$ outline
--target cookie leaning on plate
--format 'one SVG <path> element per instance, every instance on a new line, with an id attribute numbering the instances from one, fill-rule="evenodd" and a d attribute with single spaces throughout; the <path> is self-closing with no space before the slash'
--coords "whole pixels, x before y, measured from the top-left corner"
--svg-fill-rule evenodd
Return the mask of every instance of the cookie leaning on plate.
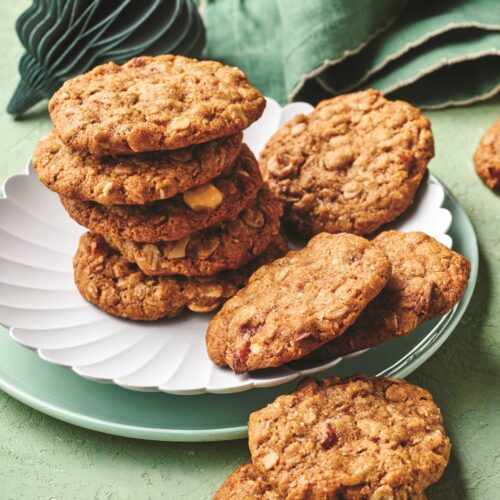
<path id="1" fill-rule="evenodd" d="M 193 233 L 234 217 L 252 202 L 263 183 L 256 159 L 246 145 L 242 145 L 240 154 L 233 166 L 222 175 L 210 182 L 169 199 L 144 205 L 114 205 L 106 206 L 92 202 L 80 201 L 61 196 L 61 201 L 71 217 L 80 224 L 99 234 L 125 238 L 140 242 L 151 242 L 179 240 Z"/>
<path id="2" fill-rule="evenodd" d="M 166 317 L 176 317 L 186 307 L 195 312 L 209 312 L 218 307 L 222 301 L 234 295 L 238 289 L 245 285 L 249 277 L 256 268 L 283 255 L 287 249 L 286 240 L 279 234 L 261 256 L 239 269 L 208 277 L 187 278 L 183 277 L 153 277 L 145 275 L 134 265 L 125 260 L 120 254 L 110 248 L 101 236 L 93 233 L 86 233 L 81 237 L 79 246 L 73 261 L 75 282 L 83 297 L 103 310 L 116 316 L 137 320 L 151 321 Z"/>
<path id="3" fill-rule="evenodd" d="M 39 178 L 46 187 L 68 198 L 93 201 L 103 204 L 143 204 L 172 197 L 179 193 L 206 183 L 221 174 L 233 164 L 240 151 L 242 138 L 242 134 L 237 134 L 179 150 L 118 156 L 96 157 L 84 152 L 75 151 L 67 146 L 52 132 L 38 142 L 33 158 L 33 166 Z"/>
<path id="4" fill-rule="evenodd" d="M 429 122 L 417 109 L 402 101 L 388 101 L 379 91 L 369 90 L 340 96 L 321 102 L 311 114 L 297 116 L 285 124 L 268 142 L 261 156 L 260 165 L 272 190 L 284 205 L 284 222 L 298 235 L 309 236 L 324 231 L 333 233 L 348 232 L 362 235 L 371 233 L 383 224 L 391 221 L 405 211 L 413 202 L 415 194 L 425 174 L 428 162 L 434 155 L 433 138 Z"/>
<path id="5" fill-rule="evenodd" d="M 441 414 L 428 391 L 402 380 L 356 376 L 351 378 L 331 377 L 321 381 L 307 380 L 291 394 L 278 397 L 274 402 L 249 416 L 249 445 L 254 466 L 278 494 L 285 498 L 342 498 L 347 499 L 418 498 L 426 488 L 441 477 L 449 459 L 451 444 L 445 433 Z"/>
<path id="6" fill-rule="evenodd" d="M 261 94 L 249 84 L 246 75 L 237 68 L 227 66 L 215 61 L 201 61 L 176 55 L 163 55 L 154 57 L 143 56 L 135 58 L 120 66 L 112 62 L 98 66 L 92 70 L 69 80 L 54 94 L 49 103 L 49 111 L 55 130 L 62 141 L 70 147 L 97 155 L 124 154 L 175 149 L 205 142 L 240 132 L 261 116 L 265 106 L 265 101 Z"/>
<path id="7" fill-rule="evenodd" d="M 285 257 L 259 269 L 250 279 L 248 285 L 224 305 L 217 315 L 210 321 L 206 335 L 207 349 L 210 359 L 218 365 L 228 365 L 236 372 L 240 372 L 278 366 L 300 358 L 341 334 L 353 323 L 367 304 L 382 290 L 390 277 L 390 263 L 385 253 L 363 238 L 350 234 L 333 235 L 324 233 L 313 238 L 304 249 L 288 253 Z"/>
<path id="8" fill-rule="evenodd" d="M 129 261 L 138 265 L 142 272 L 149 275 L 168 275 L 177 274 L 186 276 L 211 275 L 225 270 L 239 268 L 264 251 L 276 237 L 280 228 L 281 206 L 265 185 L 259 192 L 255 201 L 232 219 L 188 236 L 178 241 L 151 243 L 140 243 L 110 235 L 105 237 L 108 244 L 117 250 Z"/>
<path id="9" fill-rule="evenodd" d="M 392 339 L 410 334 L 422 322 L 444 315 L 453 308 L 465 292 L 470 274 L 470 263 L 465 257 L 449 249 L 425 233 L 418 232 L 402 233 L 395 231 L 388 231 L 380 234 L 371 242 L 386 253 L 392 266 L 391 276 L 387 284 L 380 294 L 367 306 L 358 319 L 342 336 L 326 344 L 305 358 L 317 360 L 328 360 L 377 345 Z"/>
<path id="10" fill-rule="evenodd" d="M 500 188 L 500 119 L 498 119 L 485 133 L 477 147 L 474 157 L 475 168 L 478 175 L 490 189 L 495 190 Z"/>

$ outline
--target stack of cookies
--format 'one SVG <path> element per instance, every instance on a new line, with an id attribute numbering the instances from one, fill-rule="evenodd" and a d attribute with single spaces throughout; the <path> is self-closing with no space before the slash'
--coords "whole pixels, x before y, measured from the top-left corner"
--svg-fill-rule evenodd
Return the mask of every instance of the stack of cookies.
<path id="1" fill-rule="evenodd" d="M 425 490 L 441 477 L 449 461 L 451 445 L 444 428 L 441 413 L 429 392 L 403 380 L 362 376 L 349 378 L 332 377 L 321 380 L 306 380 L 291 394 L 280 396 L 272 403 L 250 415 L 248 428 L 251 463 L 240 466 L 227 478 L 215 495 L 214 500 L 253 499 L 279 500 L 292 499 L 397 499 L 426 500 Z"/>
<path id="2" fill-rule="evenodd" d="M 55 130 L 40 141 L 33 158 L 34 167 L 41 181 L 60 195 L 62 203 L 72 218 L 92 231 L 82 236 L 74 262 L 76 284 L 85 298 L 111 314 L 132 319 L 147 320 L 177 316 L 186 306 L 194 312 L 209 312 L 236 293 L 260 264 L 270 261 L 286 252 L 286 243 L 279 233 L 281 207 L 264 185 L 256 159 L 242 140 L 242 131 L 262 115 L 266 100 L 248 82 L 246 75 L 239 70 L 211 61 L 199 61 L 179 56 L 138 57 L 121 66 L 109 62 L 66 82 L 48 103 Z"/>

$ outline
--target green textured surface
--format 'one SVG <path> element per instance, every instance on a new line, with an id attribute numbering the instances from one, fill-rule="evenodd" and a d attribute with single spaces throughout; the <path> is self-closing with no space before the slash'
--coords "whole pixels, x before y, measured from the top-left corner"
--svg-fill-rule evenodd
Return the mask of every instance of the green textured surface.
<path id="1" fill-rule="evenodd" d="M 484 129 L 500 114 L 500 98 L 482 104 L 430 113 L 437 142 L 437 155 L 430 167 L 450 188 L 467 211 L 476 229 L 481 249 L 481 266 L 475 295 L 466 315 L 452 336 L 436 355 L 411 376 L 410 380 L 429 389 L 442 409 L 447 429 L 453 442 L 452 460 L 444 478 L 430 492 L 429 499 L 498 499 L 500 488 L 500 294 L 500 198 L 487 190 L 474 174 L 471 164 L 473 150 Z M 44 416 L 0 392 L 0 499 L 113 499 L 178 498 L 201 499 L 209 498 L 217 486 L 236 465 L 248 459 L 245 443 L 241 441 L 210 444 L 175 444 L 138 441 L 104 435 L 80 429 Z M 0 143 L 2 147 L 1 180 L 22 169 L 37 139 L 51 127 L 44 106 L 39 106 L 22 121 L 13 121 L 6 113 L 0 112 Z M 17 82 L 17 63 L 21 50 L 12 28 L 14 20 L 28 3 L 24 2 L 0 2 L 0 45 L 6 48 L 0 66 L 0 103 L 5 106 Z"/>

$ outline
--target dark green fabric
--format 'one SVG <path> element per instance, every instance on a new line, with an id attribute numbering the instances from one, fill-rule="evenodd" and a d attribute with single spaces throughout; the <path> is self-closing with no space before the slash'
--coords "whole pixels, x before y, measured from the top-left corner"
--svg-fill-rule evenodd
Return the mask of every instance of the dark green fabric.
<path id="1" fill-rule="evenodd" d="M 429 0 L 423 1 L 389 0 L 208 0 L 204 14 L 207 31 L 207 56 L 241 67 L 260 90 L 282 102 L 297 98 L 312 101 L 354 89 L 369 87 L 378 88 L 391 96 L 411 96 L 412 102 L 425 107 L 441 107 L 452 104 L 462 104 L 487 97 L 500 89 L 500 0 Z"/>

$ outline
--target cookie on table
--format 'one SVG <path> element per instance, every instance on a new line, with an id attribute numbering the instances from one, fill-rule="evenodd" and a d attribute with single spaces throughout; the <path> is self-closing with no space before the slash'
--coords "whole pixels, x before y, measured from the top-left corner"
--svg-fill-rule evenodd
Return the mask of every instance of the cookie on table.
<path id="1" fill-rule="evenodd" d="M 318 381 L 310 379 L 301 384 L 293 393 L 278 397 L 274 402 L 249 416 L 249 443 L 253 464 L 277 492 L 285 498 L 341 498 L 345 499 L 420 498 L 425 489 L 441 477 L 448 463 L 451 445 L 445 433 L 441 414 L 428 391 L 402 380 L 361 376 L 349 378 L 332 377 Z"/>
<path id="2" fill-rule="evenodd" d="M 356 319 L 369 302 L 380 293 L 390 277 L 390 263 L 385 253 L 360 236 L 348 234 L 333 235 L 324 233 L 313 238 L 304 249 L 288 253 L 285 257 L 261 268 L 251 277 L 247 286 L 223 306 L 209 324 L 206 336 L 207 348 L 210 359 L 218 365 L 229 365 L 236 373 L 277 366 L 301 358 L 344 332 Z"/>
<path id="3" fill-rule="evenodd" d="M 201 61 L 177 55 L 162 55 L 154 57 L 144 56 L 135 58 L 120 66 L 112 62 L 98 66 L 86 73 L 66 81 L 49 101 L 49 111 L 55 130 L 63 142 L 74 149 L 90 152 L 95 155 L 128 154 L 141 152 L 177 149 L 238 133 L 260 117 L 265 107 L 265 100 L 259 92 L 248 83 L 247 75 L 237 68 L 227 66 L 215 61 Z"/>
<path id="4" fill-rule="evenodd" d="M 265 185 L 259 192 L 255 201 L 235 218 L 190 235 L 181 240 L 155 243 L 140 243 L 114 236 L 105 237 L 108 244 L 117 250 L 129 261 L 137 264 L 141 271 L 149 275 L 168 275 L 177 274 L 186 276 L 211 275 L 225 270 L 239 268 L 263 252 L 279 232 L 282 207 Z"/>
<path id="5" fill-rule="evenodd" d="M 108 236 L 128 239 L 139 242 L 151 242 L 179 240 L 193 233 L 235 217 L 254 200 L 263 182 L 256 159 L 245 144 L 243 145 L 239 156 L 231 168 L 222 175 L 203 185 L 179 194 L 172 198 L 143 205 L 102 205 L 94 202 L 77 200 L 61 196 L 61 201 L 71 217 L 80 224 L 95 232 Z"/>
<path id="6" fill-rule="evenodd" d="M 86 233 L 82 236 L 73 262 L 75 283 L 85 299 L 105 311 L 116 316 L 136 320 L 152 321 L 165 317 L 176 317 L 186 307 L 195 312 L 208 312 L 217 308 L 223 301 L 232 296 L 246 283 L 249 277 L 259 266 L 283 255 L 287 249 L 286 240 L 279 234 L 263 254 L 242 268 L 208 277 L 187 278 L 178 276 L 172 277 L 159 276 L 153 277 L 145 275 L 135 265 L 128 262 L 117 252 L 111 249 L 100 235 L 93 233 Z"/>
<path id="7" fill-rule="evenodd" d="M 236 469 L 223 483 L 216 493 L 213 500 L 280 500 L 284 498 L 272 490 L 270 485 L 262 478 L 256 469 L 252 464 L 244 464 Z"/>
<path id="8" fill-rule="evenodd" d="M 492 190 L 500 189 L 500 119 L 498 119 L 485 133 L 477 147 L 474 157 L 475 168 L 478 175 L 485 183 Z"/>
<path id="9" fill-rule="evenodd" d="M 261 168 L 273 191 L 284 205 L 284 222 L 299 235 L 308 236 L 325 231 L 333 233 L 346 232 L 362 235 L 373 232 L 382 225 L 396 218 L 412 205 L 417 190 L 426 172 L 428 162 L 434 156 L 434 143 L 429 121 L 415 108 L 406 102 L 386 100 L 379 91 L 368 90 L 344 95 L 321 102 L 311 114 L 296 116 L 275 133 L 265 147 L 260 160 Z"/>
<path id="10" fill-rule="evenodd" d="M 69 198 L 94 201 L 103 204 L 142 204 L 172 197 L 179 193 L 201 185 L 220 175 L 235 162 L 241 148 L 242 134 L 237 134 L 180 150 L 146 153 L 131 155 L 96 157 L 84 152 L 75 151 L 67 146 L 53 132 L 39 141 L 33 157 L 33 166 L 43 184 L 50 189 Z"/>
<path id="11" fill-rule="evenodd" d="M 396 231 L 386 231 L 377 236 L 372 243 L 386 253 L 391 263 L 391 277 L 383 290 L 365 309 L 357 320 L 342 336 L 331 341 L 309 355 L 307 359 L 320 360 L 328 360 L 377 345 L 392 339 L 410 334 L 420 324 L 426 321 L 443 315 L 450 311 L 461 298 L 467 286 L 470 273 L 470 263 L 465 257 L 449 249 L 427 234 L 420 232 L 403 233 Z"/>

